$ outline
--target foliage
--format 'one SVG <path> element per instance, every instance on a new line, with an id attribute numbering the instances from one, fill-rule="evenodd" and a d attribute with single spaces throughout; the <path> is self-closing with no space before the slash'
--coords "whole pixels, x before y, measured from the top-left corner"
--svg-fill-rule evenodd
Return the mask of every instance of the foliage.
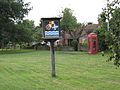
<path id="1" fill-rule="evenodd" d="M 62 13 L 63 13 L 63 16 L 61 22 L 61 29 L 69 32 L 70 31 L 71 31 L 75 28 L 77 24 L 77 20 L 75 16 L 73 16 L 73 11 L 69 8 L 65 8 Z"/>
<path id="2" fill-rule="evenodd" d="M 27 42 L 29 42 L 33 41 L 33 37 L 34 29 L 35 29 L 34 22 L 29 20 L 22 20 L 24 21 L 19 23 L 15 26 L 18 27 L 16 29 L 16 33 L 14 34 L 16 37 L 15 36 L 17 43 Z M 14 38 L 14 37 L 13 36 L 13 38 Z"/>
<path id="3" fill-rule="evenodd" d="M 107 44 L 109 48 L 110 51 L 111 49 L 112 54 L 109 58 L 108 62 L 109 61 L 114 61 L 114 63 L 117 67 L 118 66 L 120 65 L 120 6 L 119 8 L 120 4 L 120 1 L 118 0 L 113 0 L 115 1 L 111 2 L 108 3 L 108 7 L 104 9 L 102 14 L 101 15 L 101 19 L 99 19 L 100 21 L 102 31 L 99 32 L 105 33 L 103 35 L 105 38 L 105 44 L 107 41 Z M 109 29 L 110 27 L 109 32 L 105 26 L 106 25 L 107 27 L 106 22 L 107 24 L 106 20 L 109 20 Z"/>
<path id="4" fill-rule="evenodd" d="M 19 38 L 16 36 L 16 34 L 18 31 L 18 27 L 15 26 L 17 26 L 16 24 L 22 21 L 26 14 L 27 15 L 30 9 L 31 11 L 31 8 L 29 8 L 29 3 L 24 3 L 23 0 L 0 0 L 0 46 L 3 46 L 9 42 L 12 41 L 16 42 L 17 41 L 15 40 Z"/>
<path id="5" fill-rule="evenodd" d="M 36 27 L 35 28 L 33 36 L 35 42 L 36 40 L 38 42 L 42 40 L 42 28 L 38 26 Z"/>
<path id="6" fill-rule="evenodd" d="M 108 46 L 109 40 L 108 35 L 109 35 L 107 31 L 105 31 L 106 29 L 105 28 L 107 27 L 103 28 L 103 26 L 107 25 L 105 24 L 104 23 L 101 27 L 96 30 L 97 35 L 98 37 L 99 49 L 100 51 L 104 51 L 108 50 Z"/>
<path id="7" fill-rule="evenodd" d="M 112 52 L 112 54 L 109 60 L 112 61 L 110 60 L 114 60 L 114 64 L 118 66 L 120 65 L 120 8 L 119 8 L 117 9 L 116 9 L 112 15 L 112 17 L 110 21 L 110 27 L 111 25 L 110 30 L 111 35 L 110 33 L 111 37 L 111 41 L 110 46 L 109 46 Z"/>
<path id="8" fill-rule="evenodd" d="M 12 22 L 16 22 L 21 20 L 25 17 L 26 13 L 27 15 L 30 9 L 29 7 L 28 9 L 29 3 L 26 3 L 24 4 L 23 0 L 0 0 L 0 13 L 1 11 L 0 18 L 1 18 L 5 20 L 10 20 Z"/>
<path id="9" fill-rule="evenodd" d="M 73 39 L 71 43 L 74 48 L 74 51 L 77 51 L 78 49 L 78 41 L 75 39 Z"/>

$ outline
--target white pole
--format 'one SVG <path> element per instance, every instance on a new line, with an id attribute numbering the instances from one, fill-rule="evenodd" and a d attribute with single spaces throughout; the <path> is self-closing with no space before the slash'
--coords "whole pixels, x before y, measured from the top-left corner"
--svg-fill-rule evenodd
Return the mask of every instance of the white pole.
<path id="1" fill-rule="evenodd" d="M 110 28 L 109 25 L 109 0 L 107 0 L 107 30 L 108 32 Z"/>

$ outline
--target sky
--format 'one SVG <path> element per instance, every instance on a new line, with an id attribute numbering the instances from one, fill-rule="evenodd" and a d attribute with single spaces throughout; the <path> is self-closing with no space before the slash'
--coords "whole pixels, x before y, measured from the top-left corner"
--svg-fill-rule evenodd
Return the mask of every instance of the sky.
<path id="1" fill-rule="evenodd" d="M 90 22 L 97 23 L 98 23 L 97 19 L 99 14 L 102 12 L 102 7 L 103 9 L 106 5 L 107 0 L 25 0 L 25 2 L 31 2 L 30 6 L 34 8 L 31 10 L 26 18 L 27 19 L 34 20 L 36 26 L 39 25 L 40 21 L 40 18 L 45 17 L 58 17 L 62 15 L 62 13 L 61 13 L 64 9 L 65 8 L 69 8 L 73 10 L 73 15 L 77 18 L 77 22 L 84 23 Z"/>

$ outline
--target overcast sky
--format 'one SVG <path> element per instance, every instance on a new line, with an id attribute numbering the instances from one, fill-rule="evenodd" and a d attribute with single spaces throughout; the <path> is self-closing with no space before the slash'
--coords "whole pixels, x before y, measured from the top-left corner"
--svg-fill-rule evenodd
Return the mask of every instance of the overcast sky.
<path id="1" fill-rule="evenodd" d="M 78 21 L 78 22 L 85 23 L 90 22 L 97 23 L 97 19 L 99 14 L 102 12 L 102 7 L 103 9 L 106 5 L 106 1 L 108 0 L 24 0 L 27 2 L 31 2 L 31 5 L 33 8 L 32 12 L 31 10 L 28 16 L 27 17 L 28 19 L 33 20 L 35 21 L 35 25 L 38 25 L 40 21 L 40 18 L 45 17 L 55 17 L 59 16 L 64 8 L 66 8 L 66 7 L 71 9 L 75 12 L 73 12 L 74 16 L 76 16 L 76 17 Z"/>

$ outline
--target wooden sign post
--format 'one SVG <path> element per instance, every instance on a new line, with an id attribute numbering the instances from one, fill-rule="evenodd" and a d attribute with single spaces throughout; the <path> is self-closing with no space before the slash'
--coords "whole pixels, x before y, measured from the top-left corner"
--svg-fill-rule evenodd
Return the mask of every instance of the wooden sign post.
<path id="1" fill-rule="evenodd" d="M 50 47 L 51 59 L 51 65 L 52 69 L 51 73 L 52 77 L 56 77 L 55 62 L 55 58 L 54 47 L 54 43 L 55 41 L 54 40 L 50 40 Z"/>
<path id="2" fill-rule="evenodd" d="M 56 77 L 55 62 L 55 55 L 54 51 L 55 53 L 54 48 L 54 42 L 59 39 L 61 35 L 60 26 L 60 19 L 62 18 L 43 18 L 42 17 L 41 22 L 43 29 L 43 34 L 42 32 L 43 36 L 42 34 L 44 40 L 50 42 L 50 46 L 51 60 L 51 73 L 52 77 Z"/>

